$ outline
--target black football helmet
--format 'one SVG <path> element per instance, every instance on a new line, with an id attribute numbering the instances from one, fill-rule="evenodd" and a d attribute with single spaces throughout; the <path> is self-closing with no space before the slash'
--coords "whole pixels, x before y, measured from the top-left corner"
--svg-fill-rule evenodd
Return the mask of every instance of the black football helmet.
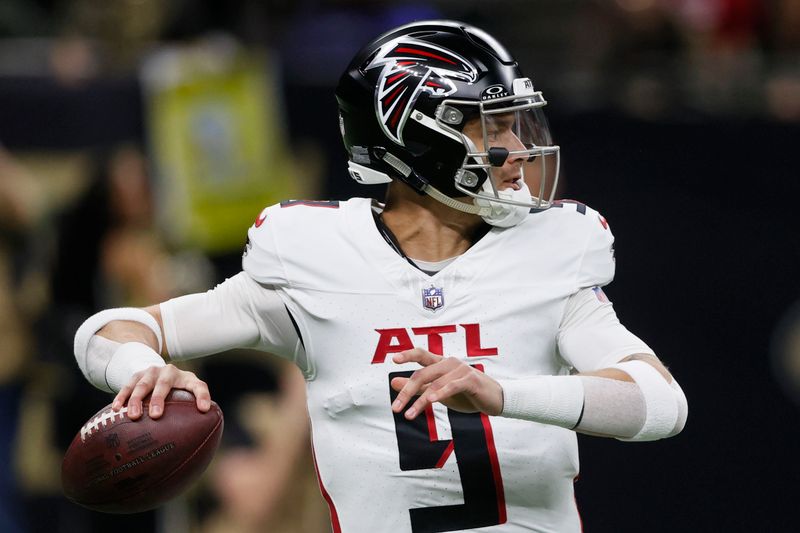
<path id="1" fill-rule="evenodd" d="M 483 216 L 489 223 L 506 226 L 518 223 L 531 208 L 543 209 L 549 206 L 555 192 L 559 170 L 559 147 L 553 144 L 542 108 L 546 102 L 504 47 L 484 31 L 456 21 L 423 21 L 405 25 L 385 33 L 365 46 L 355 57 L 341 78 L 336 92 L 341 132 L 349 158 L 349 174 L 360 183 L 385 183 L 397 179 L 453 208 Z M 519 190 L 499 190 L 492 167 L 502 167 L 510 157 L 525 163 L 521 169 L 535 167 L 539 183 L 538 192 L 532 196 L 526 185 Z M 498 143 L 493 132 L 501 122 L 514 133 L 513 142 Z M 463 132 L 466 124 L 479 125 L 483 136 L 481 146 Z M 472 204 L 454 198 L 473 197 Z"/>

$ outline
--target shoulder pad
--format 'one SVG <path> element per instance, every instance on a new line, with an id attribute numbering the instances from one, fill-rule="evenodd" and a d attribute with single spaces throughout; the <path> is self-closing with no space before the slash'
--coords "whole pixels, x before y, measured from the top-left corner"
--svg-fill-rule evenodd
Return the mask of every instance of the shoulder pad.
<path id="1" fill-rule="evenodd" d="M 288 284 L 290 273 L 286 271 L 287 253 L 293 257 L 301 253 L 303 248 L 320 248 L 314 245 L 319 238 L 320 228 L 329 228 L 337 223 L 330 217 L 339 218 L 340 201 L 287 200 L 275 205 L 270 206 L 261 211 L 253 225 L 248 231 L 248 240 L 243 256 L 243 269 L 254 279 L 265 284 L 282 286 Z M 306 246 L 296 246 L 306 242 Z M 289 261 L 293 264 L 298 261 Z"/>

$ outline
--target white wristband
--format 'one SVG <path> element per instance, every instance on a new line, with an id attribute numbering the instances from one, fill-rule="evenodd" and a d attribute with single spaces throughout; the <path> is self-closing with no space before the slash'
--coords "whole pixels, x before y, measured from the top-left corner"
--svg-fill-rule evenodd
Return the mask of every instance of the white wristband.
<path id="1" fill-rule="evenodd" d="M 76 357 L 80 354 L 85 354 L 92 336 L 107 324 L 113 321 L 130 321 L 137 322 L 146 326 L 154 333 L 157 339 L 158 347 L 158 351 L 161 352 L 163 343 L 162 338 L 161 329 L 153 316 L 145 310 L 137 308 L 114 308 L 101 311 L 91 316 L 83 322 L 76 333 L 74 341 L 74 350 Z"/>
<path id="2" fill-rule="evenodd" d="M 503 389 L 504 399 L 503 411 L 500 416 L 527 420 L 554 425 L 570 429 L 574 428 L 580 419 L 583 407 L 584 397 L 584 390 L 583 383 L 578 376 L 538 376 L 529 379 L 513 380 L 498 380 Z"/>
<path id="3" fill-rule="evenodd" d="M 105 372 L 105 379 L 108 386 L 113 392 L 117 392 L 130 382 L 134 374 L 153 366 L 162 367 L 166 365 L 165 360 L 150 347 L 140 342 L 127 342 L 119 346 L 109 362 Z"/>
<path id="4" fill-rule="evenodd" d="M 133 308 L 116 308 L 102 311 L 88 318 L 77 330 L 74 341 L 74 353 L 78 365 L 87 380 L 101 390 L 109 391 L 109 384 L 106 378 L 106 372 L 117 349 L 111 344 L 115 341 L 99 342 L 95 339 L 95 333 L 109 323 L 116 320 L 137 322 L 146 326 L 153 332 L 157 339 L 159 353 L 162 348 L 162 337 L 161 330 L 155 318 L 143 309 Z"/>

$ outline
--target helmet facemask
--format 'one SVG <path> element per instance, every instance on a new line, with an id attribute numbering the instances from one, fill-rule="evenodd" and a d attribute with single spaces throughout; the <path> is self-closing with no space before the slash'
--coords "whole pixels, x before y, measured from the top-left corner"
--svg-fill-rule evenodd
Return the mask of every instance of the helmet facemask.
<path id="1" fill-rule="evenodd" d="M 446 100 L 442 102 L 442 111 L 437 113 L 437 122 L 441 128 L 455 131 L 447 122 L 448 112 L 452 118 L 452 109 L 461 109 L 468 118 L 459 133 L 466 148 L 466 154 L 460 169 L 455 174 L 455 189 L 472 198 L 476 206 L 492 208 L 494 218 L 503 217 L 516 208 L 526 214 L 531 209 L 547 209 L 553 201 L 558 181 L 560 162 L 559 147 L 553 144 L 547 121 L 542 109 L 546 103 L 539 91 L 525 96 L 514 95 L 495 99 L 490 102 L 477 102 Z M 486 218 L 485 210 L 481 214 Z"/>

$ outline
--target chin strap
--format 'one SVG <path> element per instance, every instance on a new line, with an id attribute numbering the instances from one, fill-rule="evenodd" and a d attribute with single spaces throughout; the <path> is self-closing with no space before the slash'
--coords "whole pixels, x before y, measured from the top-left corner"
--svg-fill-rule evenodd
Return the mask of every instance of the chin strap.
<path id="1" fill-rule="evenodd" d="M 473 197 L 473 205 L 450 197 L 431 185 L 427 184 L 422 187 L 423 192 L 446 206 L 466 213 L 479 215 L 490 225 L 498 227 L 512 227 L 523 221 L 530 211 L 530 207 L 496 202 L 488 199 Z M 522 203 L 531 201 L 530 191 L 524 181 L 520 180 L 521 186 L 520 190 L 510 190 L 498 191 L 498 196 L 502 199 Z M 400 173 L 407 177 L 412 173 L 413 169 L 391 153 L 387 152 L 382 157 L 383 161 Z M 482 192 L 488 195 L 493 195 L 494 191 L 487 179 L 483 184 Z M 351 175 L 353 165 L 351 162 Z"/>
<path id="2" fill-rule="evenodd" d="M 423 190 L 423 192 L 443 204 L 454 209 L 467 213 L 480 215 L 482 217 L 488 216 L 491 212 L 492 208 L 489 206 L 480 206 L 463 202 L 452 198 L 446 195 L 431 185 L 427 185 Z"/>
<path id="3" fill-rule="evenodd" d="M 428 185 L 424 189 L 425 193 L 446 206 L 467 213 L 480 215 L 488 224 L 497 227 L 512 227 L 522 222 L 530 212 L 531 207 L 494 202 L 490 200 L 481 198 L 474 198 L 474 204 L 470 204 L 451 198 L 432 186 Z M 509 190 L 499 191 L 498 194 L 502 199 L 520 202 L 529 202 L 531 197 L 527 185 L 523 183 L 520 190 Z"/>

